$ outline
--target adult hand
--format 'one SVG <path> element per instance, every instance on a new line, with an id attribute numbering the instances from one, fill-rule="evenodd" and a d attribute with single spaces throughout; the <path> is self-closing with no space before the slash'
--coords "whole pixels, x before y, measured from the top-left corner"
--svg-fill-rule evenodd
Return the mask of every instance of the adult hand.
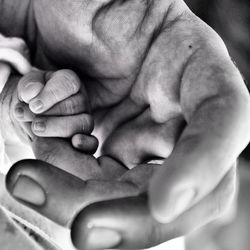
<path id="1" fill-rule="evenodd" d="M 222 183 L 232 183 L 231 173 L 233 164 L 240 153 L 249 141 L 249 96 L 240 74 L 231 61 L 222 41 L 214 32 L 191 13 L 182 1 L 75 1 L 34 1 L 33 7 L 40 40 L 36 40 L 46 61 L 51 59 L 59 65 L 76 67 L 85 79 L 96 121 L 97 133 L 101 131 L 105 144 L 101 144 L 104 153 L 111 156 L 131 168 L 152 158 L 168 158 L 149 182 L 149 200 L 150 214 L 146 202 L 126 200 L 128 206 L 135 207 L 129 214 L 113 200 L 92 210 L 84 211 L 77 221 L 83 221 L 77 229 L 82 234 L 88 225 L 109 228 L 111 219 L 121 222 L 115 215 L 142 218 L 144 210 L 150 226 L 155 221 L 154 231 L 162 223 L 168 223 L 156 232 L 164 232 L 174 220 L 178 220 L 194 208 L 196 221 L 189 213 L 189 227 L 184 223 L 179 227 L 188 229 L 211 218 L 214 210 L 207 206 L 207 202 L 223 208 L 226 203 L 218 198 L 222 192 L 217 190 L 224 190 L 227 195 L 221 195 L 227 199 L 231 197 L 228 193 L 233 194 L 233 189 Z M 135 241 L 124 240 L 124 246 L 143 246 L 148 242 L 141 236 Z M 168 239 L 166 233 L 154 233 L 159 236 L 151 239 L 152 245 Z M 122 222 L 118 231 L 126 238 L 130 231 Z M 147 237 L 151 231 L 144 228 L 139 232 Z M 113 211 L 108 220 L 101 219 L 109 211 Z M 79 237 L 74 237 L 78 247 L 83 243 Z M 173 120 L 175 124 L 169 133 L 168 127 Z M 181 126 L 187 123 L 180 137 Z M 96 225 L 95 218 L 101 218 Z M 80 218 L 91 218 L 86 221 Z"/>
<path id="2" fill-rule="evenodd" d="M 94 114 L 96 118 L 96 134 L 101 143 L 103 154 L 109 155 L 118 160 L 129 168 L 158 157 L 166 160 L 150 182 L 149 193 L 149 203 L 152 214 L 159 222 L 168 223 L 201 201 L 221 184 L 223 179 L 230 171 L 239 154 L 249 142 L 250 109 L 248 92 L 240 74 L 232 62 L 222 41 L 216 33 L 198 18 L 192 14 L 183 1 L 90 1 L 44 1 L 34 2 L 33 7 L 39 35 L 43 40 L 38 42 L 47 60 L 53 57 L 55 62 L 62 64 L 70 62 L 84 75 Z M 179 136 L 184 123 L 184 131 Z M 169 126 L 173 121 L 175 125 Z M 48 26 L 48 20 L 52 25 Z M 47 8 L 48 3 L 51 7 Z"/>
<path id="3" fill-rule="evenodd" d="M 170 0 L 156 1 L 75 1 L 43 0 L 32 2 L 31 9 L 34 15 L 30 22 L 35 19 L 37 25 L 35 45 L 41 49 L 39 54 L 34 54 L 36 61 L 48 67 L 45 62 L 52 61 L 59 66 L 75 68 L 84 80 L 89 96 L 95 122 L 94 134 L 99 140 L 102 154 L 109 155 L 123 163 L 128 169 L 154 158 L 169 158 L 163 166 L 168 166 L 167 174 L 181 179 L 189 176 L 200 181 L 206 193 L 216 186 L 249 141 L 249 95 L 239 72 L 233 64 L 223 43 L 218 35 L 202 21 L 192 14 L 183 1 Z M 204 168 L 208 172 L 207 185 L 203 183 Z"/>
<path id="4" fill-rule="evenodd" d="M 146 248 L 185 234 L 211 220 L 221 215 L 232 199 L 235 186 L 235 167 L 224 177 L 222 182 L 205 198 L 200 202 L 169 223 L 165 224 L 160 223 L 155 220 L 149 210 L 147 196 L 145 195 L 146 185 L 150 179 L 153 171 L 157 169 L 157 165 L 140 165 L 133 169 L 128 171 L 122 176 L 111 181 L 90 180 L 86 181 L 80 178 L 63 171 L 45 162 L 31 160 L 27 160 L 18 163 L 13 166 L 6 179 L 8 191 L 18 200 L 61 225 L 72 228 L 72 240 L 78 249 L 98 249 L 115 248 L 124 249 Z"/>

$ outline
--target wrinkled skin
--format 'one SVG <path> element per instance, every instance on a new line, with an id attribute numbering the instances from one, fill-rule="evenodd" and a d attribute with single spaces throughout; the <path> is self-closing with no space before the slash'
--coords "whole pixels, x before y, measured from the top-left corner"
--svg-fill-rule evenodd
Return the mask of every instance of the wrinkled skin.
<path id="1" fill-rule="evenodd" d="M 175 20 L 182 11 L 169 2 L 163 1 L 156 3 L 152 1 L 126 1 L 102 2 L 94 1 L 87 3 L 66 1 L 60 6 L 57 1 L 53 2 L 55 7 L 47 10 L 45 1 L 35 1 L 34 8 L 39 34 L 43 39 L 41 43 L 45 55 L 52 58 L 63 67 L 71 66 L 81 74 L 90 96 L 92 109 L 96 122 L 95 132 L 101 145 L 105 141 L 102 149 L 104 154 L 110 155 L 123 163 L 126 167 L 131 168 L 150 158 L 166 158 L 170 153 L 184 123 L 184 118 L 182 114 L 179 99 L 180 78 L 186 62 L 190 56 L 198 47 L 195 40 L 200 38 L 191 38 L 192 33 L 182 36 L 187 27 L 183 27 L 184 20 Z M 47 24 L 48 19 L 44 17 L 44 8 L 48 11 L 47 15 L 53 25 L 49 30 Z M 65 16 L 65 10 L 69 10 L 73 15 L 66 21 Z M 170 21 L 177 27 L 175 31 L 168 30 Z M 171 46 L 177 46 L 183 48 L 177 51 Z M 66 65 L 62 62 L 71 62 Z"/>
<path id="2" fill-rule="evenodd" d="M 46 59 L 42 60 L 38 52 L 34 55 L 41 61 L 50 61 L 62 67 L 71 67 L 80 73 L 89 93 L 93 113 L 96 119 L 96 127 L 95 132 L 103 148 L 103 154 L 111 155 L 129 168 L 155 157 L 164 158 L 168 157 L 185 123 L 189 122 L 198 106 L 211 96 L 221 93 L 223 89 L 234 91 L 234 87 L 227 83 L 225 87 L 222 79 L 211 83 L 209 77 L 216 73 L 216 78 L 226 68 L 235 72 L 231 77 L 237 77 L 237 71 L 229 64 L 224 46 L 216 34 L 193 15 L 187 11 L 183 3 L 179 1 L 109 1 L 66 1 L 62 3 L 57 1 L 50 2 L 51 8 L 46 8 L 48 1 L 33 1 L 34 16 L 37 26 L 38 48 L 42 48 L 42 53 Z M 215 63 L 215 57 L 219 57 L 221 65 Z M 203 67 L 210 67 L 206 74 Z M 206 62 L 201 63 L 205 56 Z M 200 80 L 204 80 L 201 87 Z M 199 90 L 194 86 L 200 86 Z"/>
<path id="3" fill-rule="evenodd" d="M 145 197 L 106 202 L 94 204 L 80 213 L 73 223 L 73 240 L 78 248 L 85 249 L 88 235 L 87 228 L 91 225 L 95 227 L 111 227 L 123 234 L 123 242 L 117 247 L 126 248 L 143 248 L 154 245 L 185 233 L 217 217 L 229 204 L 234 193 L 235 175 L 234 162 L 249 140 L 249 97 L 240 74 L 231 61 L 222 41 L 213 31 L 190 12 L 182 1 L 72 1 L 43 0 L 32 2 L 29 27 L 36 31 L 28 40 L 39 49 L 33 51 L 34 62 L 40 67 L 50 69 L 57 67 L 74 69 L 79 75 L 87 88 L 95 122 L 94 134 L 100 142 L 100 155 L 112 156 L 98 161 L 92 156 L 72 150 L 65 141 L 38 139 L 34 141 L 33 146 L 38 157 L 85 180 L 98 179 L 116 179 L 105 184 L 101 181 L 90 185 L 96 187 L 85 191 L 87 195 L 76 199 L 78 204 L 69 211 L 66 200 L 55 193 L 55 198 L 67 212 L 58 219 L 57 208 L 49 203 L 41 208 L 32 205 L 39 212 L 64 225 L 72 222 L 73 216 L 83 207 L 92 202 L 113 198 L 135 196 L 148 191 L 149 197 L 149 208 Z M 46 173 L 37 176 L 34 162 L 30 163 L 24 162 L 14 168 L 7 180 L 10 192 L 18 174 L 24 172 L 48 189 L 55 184 L 44 183 Z M 182 190 L 195 189 L 195 197 L 188 203 L 177 209 Z M 70 176 L 64 172 L 59 172 L 64 183 L 73 183 Z M 166 159 L 162 165 L 142 164 L 156 159 Z M 117 180 L 120 191 L 109 191 Z M 125 215 L 128 223 L 124 226 L 123 219 Z M 75 197 L 71 188 L 69 197 Z M 152 179 L 152 173 L 159 168 Z M 140 230 L 140 237 L 134 235 Z M 36 28 L 31 21 L 36 20 Z M 43 169 L 52 168 L 45 165 Z M 83 190 L 77 186 L 76 190 Z"/>

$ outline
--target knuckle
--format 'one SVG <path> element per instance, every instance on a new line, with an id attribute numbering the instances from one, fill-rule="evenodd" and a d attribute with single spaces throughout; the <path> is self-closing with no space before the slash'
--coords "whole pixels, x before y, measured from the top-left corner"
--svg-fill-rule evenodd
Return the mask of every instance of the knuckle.
<path id="1" fill-rule="evenodd" d="M 89 133 L 90 132 L 93 130 L 94 124 L 93 117 L 92 119 L 91 115 L 85 114 L 83 115 L 81 115 L 81 120 L 80 118 L 81 124 L 81 125 L 83 132 Z"/>
<path id="2" fill-rule="evenodd" d="M 74 97 L 66 100 L 65 99 L 64 106 L 64 110 L 65 110 L 67 114 L 73 114 L 77 111 L 78 103 L 78 102 Z"/>
<path id="3" fill-rule="evenodd" d="M 51 147 L 50 141 L 40 137 L 35 137 L 33 141 L 33 147 L 34 153 L 37 159 L 40 160 L 53 164 L 55 162 L 55 158 L 58 152 L 58 149 L 55 147 Z"/>
<path id="4" fill-rule="evenodd" d="M 66 90 L 73 94 L 77 93 L 80 89 L 80 80 L 76 74 L 76 73 L 71 70 L 65 69 L 67 70 L 61 70 L 56 73 L 61 79 L 62 77 L 62 82 L 63 86 L 65 89 Z"/>
<path id="5" fill-rule="evenodd" d="M 56 102 L 60 101 L 58 94 L 57 89 L 53 88 L 49 88 L 48 90 L 48 94 L 49 98 L 53 103 Z"/>

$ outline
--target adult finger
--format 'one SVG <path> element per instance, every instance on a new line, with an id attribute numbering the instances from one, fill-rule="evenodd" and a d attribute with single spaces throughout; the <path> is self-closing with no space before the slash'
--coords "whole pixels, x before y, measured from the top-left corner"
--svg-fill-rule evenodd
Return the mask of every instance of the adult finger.
<path id="1" fill-rule="evenodd" d="M 138 195 L 138 189 L 133 185 L 127 182 L 111 181 L 97 181 L 93 180 L 85 181 L 58 168 L 42 161 L 34 160 L 27 160 L 16 163 L 11 169 L 7 176 L 6 181 L 7 189 L 16 199 L 56 222 L 64 226 L 69 226 L 73 218 L 81 209 L 94 202 L 99 201 L 116 198 Z"/>
<path id="2" fill-rule="evenodd" d="M 92 131 L 94 127 L 94 122 L 92 116 L 88 114 L 83 113 L 83 114 L 76 115 L 55 117 L 49 116 L 42 116 L 35 118 L 32 124 L 32 130 L 35 135 L 43 137 L 60 137 L 67 138 L 72 136 L 77 133 L 79 133 L 90 134 Z"/>
<path id="3" fill-rule="evenodd" d="M 183 212 L 198 202 L 208 194 L 220 181 L 249 142 L 250 134 L 250 101 L 249 94 L 240 73 L 232 62 L 222 41 L 212 30 L 207 27 L 191 14 L 186 13 L 192 22 L 188 21 L 184 18 L 179 20 L 179 24 L 189 28 L 191 32 L 188 38 L 191 45 L 191 49 L 186 56 L 186 60 L 180 74 L 181 81 L 180 86 L 180 99 L 181 109 L 185 118 L 187 125 L 170 156 L 166 161 L 161 169 L 153 178 L 150 187 L 149 193 L 151 210 L 157 220 L 164 223 L 171 221 Z M 176 30 L 176 33 L 180 36 L 182 30 Z M 206 35 L 201 31 L 206 29 Z M 192 35 L 196 32 L 198 38 Z"/>
<path id="4" fill-rule="evenodd" d="M 48 75 L 46 80 L 46 84 L 44 88 L 29 104 L 30 108 L 34 113 L 39 114 L 49 109 L 57 103 L 75 94 L 80 90 L 81 84 L 80 80 L 76 74 L 73 71 L 69 70 L 61 70 L 56 72 L 55 72 Z"/>
<path id="5" fill-rule="evenodd" d="M 32 99 L 37 96 L 44 87 L 45 83 L 44 74 L 44 72 L 40 71 L 32 71 L 21 78 L 18 84 L 17 91 L 18 89 L 18 96 L 19 100 L 24 102 L 28 104 L 30 101 Z"/>
<path id="6" fill-rule="evenodd" d="M 235 171 L 233 168 L 224 178 L 214 191 L 193 207 L 187 211 L 171 223 L 164 224 L 160 223 L 151 215 L 148 203 L 147 196 L 132 197 L 94 203 L 82 210 L 75 218 L 72 225 L 72 238 L 73 242 L 78 249 L 143 249 L 151 247 L 179 236 L 181 236 L 222 215 L 232 201 L 235 191 Z"/>

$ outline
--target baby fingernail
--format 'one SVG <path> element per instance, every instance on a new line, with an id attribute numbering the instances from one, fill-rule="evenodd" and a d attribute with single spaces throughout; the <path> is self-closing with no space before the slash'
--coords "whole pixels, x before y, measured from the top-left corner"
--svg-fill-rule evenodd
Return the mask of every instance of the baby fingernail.
<path id="1" fill-rule="evenodd" d="M 39 112 L 43 111 L 43 108 L 44 106 L 41 100 L 37 100 L 35 101 L 31 101 L 29 105 L 31 110 L 34 112 Z"/>
<path id="2" fill-rule="evenodd" d="M 20 175 L 17 180 L 12 190 L 12 195 L 16 198 L 23 201 L 33 205 L 40 206 L 44 204 L 46 200 L 45 192 L 44 191 L 40 185 L 29 177 L 24 175 Z"/>
<path id="3" fill-rule="evenodd" d="M 18 118 L 23 118 L 24 116 L 24 109 L 23 108 L 19 106 L 20 107 L 15 107 L 15 116 Z"/>
<path id="4" fill-rule="evenodd" d="M 44 121 L 35 121 L 33 125 L 34 132 L 35 131 L 40 132 L 44 132 L 46 129 L 46 125 Z"/>

